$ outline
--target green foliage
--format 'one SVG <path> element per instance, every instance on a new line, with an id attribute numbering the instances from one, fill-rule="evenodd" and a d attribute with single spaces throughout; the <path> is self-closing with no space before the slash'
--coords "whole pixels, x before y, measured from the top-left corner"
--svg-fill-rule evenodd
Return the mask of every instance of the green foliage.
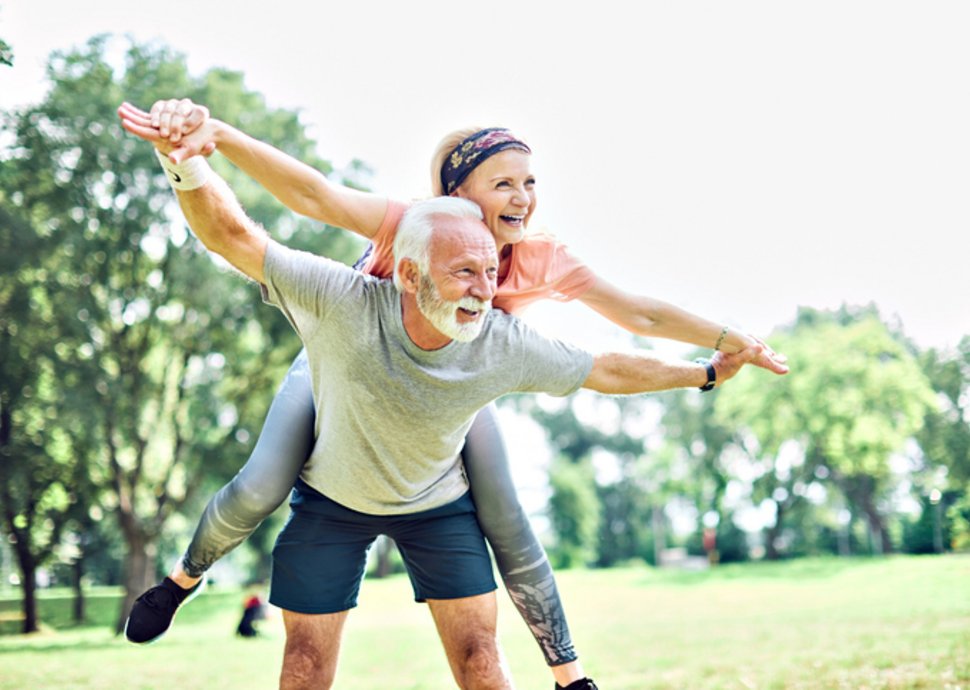
<path id="1" fill-rule="evenodd" d="M 761 497 L 776 497 L 779 511 L 791 510 L 822 470 L 869 521 L 884 550 L 889 548 L 888 536 L 878 503 L 891 487 L 890 456 L 903 448 L 904 443 L 916 433 L 926 415 L 937 406 L 931 387 L 911 352 L 868 310 L 830 314 L 804 309 L 794 327 L 773 337 L 773 347 L 788 355 L 793 374 L 765 385 L 763 379 L 744 373 L 731 383 L 730 395 L 719 396 L 715 412 L 724 423 L 738 425 L 738 443 L 758 472 Z"/>
<path id="2" fill-rule="evenodd" d="M 14 58 L 12 48 L 2 39 L 0 39 L 0 64 L 9 66 L 13 66 L 13 60 Z"/>
<path id="3" fill-rule="evenodd" d="M 591 563 L 594 557 L 597 534 L 600 522 L 600 512 L 595 487 L 594 475 L 591 462 L 573 462 L 560 458 L 555 462 L 550 475 L 552 493 L 548 508 L 551 521 L 557 537 L 555 546 L 550 550 L 554 567 L 566 568 Z"/>
<path id="4" fill-rule="evenodd" d="M 130 591 L 155 578 L 153 553 L 160 535 L 174 512 L 194 504 L 195 493 L 229 477 L 239 467 L 256 435 L 274 388 L 300 345 L 281 313 L 262 305 L 258 290 L 213 260 L 188 233 L 173 208 L 174 199 L 149 145 L 122 132 L 115 110 L 124 99 L 147 107 L 157 98 L 185 95 L 238 118 L 249 132 L 324 168 L 295 113 L 268 108 L 261 96 L 245 90 L 241 74 L 217 69 L 197 79 L 189 74 L 183 57 L 163 47 L 129 44 L 121 69 L 107 60 L 110 37 L 100 35 L 78 50 L 52 54 L 47 70 L 51 89 L 41 104 L 4 114 L 3 127 L 10 145 L 0 160 L 0 265 L 6 278 L 0 288 L 0 411 L 9 422 L 1 447 L 5 472 L 17 474 L 3 506 L 37 506 L 71 520 L 84 532 L 91 516 L 76 506 L 101 506 L 116 519 L 128 546 Z M 298 220 L 224 161 L 215 160 L 255 219 L 297 244 L 348 261 L 358 246 L 312 222 Z M 50 556 L 55 534 L 33 548 L 41 560 Z M 41 537 L 50 520 L 18 519 Z M 134 562 L 148 563 L 140 573 Z"/>
<path id="5" fill-rule="evenodd" d="M 656 498 L 649 495 L 645 488 L 638 482 L 626 480 L 595 488 L 602 513 L 596 547 L 596 566 L 609 567 L 628 561 L 639 560 L 654 563 L 654 536 L 651 530 L 651 519 L 652 507 Z"/>
<path id="6" fill-rule="evenodd" d="M 948 352 L 930 349 L 920 357 L 923 370 L 937 393 L 939 406 L 928 413 L 917 436 L 929 467 L 946 467 L 949 480 L 957 485 L 970 485 L 970 336 L 966 336 L 954 351 Z"/>

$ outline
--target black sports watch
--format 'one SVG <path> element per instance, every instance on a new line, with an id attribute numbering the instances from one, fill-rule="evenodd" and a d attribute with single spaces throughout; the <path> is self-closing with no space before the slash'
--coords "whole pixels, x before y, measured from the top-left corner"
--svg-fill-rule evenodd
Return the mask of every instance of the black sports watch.
<path id="1" fill-rule="evenodd" d="M 704 392 L 712 390 L 716 384 L 716 371 L 710 360 L 706 358 L 696 358 L 694 361 L 705 366 L 707 375 L 707 383 L 699 388 L 700 391 Z"/>

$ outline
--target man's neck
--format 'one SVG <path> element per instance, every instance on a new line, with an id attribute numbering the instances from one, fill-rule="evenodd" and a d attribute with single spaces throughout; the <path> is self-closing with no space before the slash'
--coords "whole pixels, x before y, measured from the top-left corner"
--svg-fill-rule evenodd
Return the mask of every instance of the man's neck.
<path id="1" fill-rule="evenodd" d="M 405 292 L 400 295 L 402 322 L 406 333 L 413 343 L 422 350 L 433 351 L 445 347 L 453 340 L 437 330 L 419 310 L 415 294 Z"/>

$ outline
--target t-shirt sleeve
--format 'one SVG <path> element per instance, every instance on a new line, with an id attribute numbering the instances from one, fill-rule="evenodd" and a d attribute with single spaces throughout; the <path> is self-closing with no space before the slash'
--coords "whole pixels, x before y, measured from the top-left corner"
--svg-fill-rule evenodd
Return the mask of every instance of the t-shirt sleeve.
<path id="1" fill-rule="evenodd" d="M 544 298 L 560 301 L 569 301 L 581 297 L 596 282 L 596 275 L 589 267 L 571 253 L 565 245 L 559 242 L 551 235 L 541 233 L 528 236 L 514 248 L 512 272 L 498 288 L 498 292 L 494 301 L 495 306 L 510 313 L 520 313 L 529 305 Z"/>
<path id="2" fill-rule="evenodd" d="M 263 300 L 279 308 L 285 315 L 304 342 L 310 338 L 326 317 L 332 306 L 349 294 L 353 284 L 361 278 L 357 272 L 338 262 L 306 252 L 289 248 L 270 239 L 264 261 L 265 284 L 261 285 Z"/>
<path id="3" fill-rule="evenodd" d="M 394 268 L 393 245 L 398 226 L 408 207 L 405 203 L 393 200 L 388 200 L 388 206 L 382 224 L 371 240 L 372 244 L 370 257 L 362 269 L 364 273 L 382 278 L 389 278 L 393 276 Z"/>
<path id="4" fill-rule="evenodd" d="M 562 300 L 567 301 L 578 298 L 583 294 L 595 283 L 596 277 L 593 271 L 584 263 L 570 252 L 565 244 L 554 242 L 552 246 L 550 276 L 554 290 Z"/>
<path id="5" fill-rule="evenodd" d="M 515 317 L 508 317 L 514 321 L 514 328 L 521 347 L 520 370 L 520 379 L 517 390 L 521 392 L 542 392 L 557 396 L 567 396 L 579 389 L 589 376 L 593 366 L 593 356 L 588 352 L 570 344 L 542 336 Z"/>

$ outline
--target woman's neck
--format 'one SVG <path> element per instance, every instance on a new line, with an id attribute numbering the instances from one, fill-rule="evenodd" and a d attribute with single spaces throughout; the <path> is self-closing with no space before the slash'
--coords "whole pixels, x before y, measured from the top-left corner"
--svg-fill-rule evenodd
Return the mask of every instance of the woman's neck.
<path id="1" fill-rule="evenodd" d="M 506 244 L 501 247 L 498 252 L 499 256 L 499 263 L 497 281 L 500 284 L 505 280 L 510 270 L 511 264 L 512 244 Z"/>

